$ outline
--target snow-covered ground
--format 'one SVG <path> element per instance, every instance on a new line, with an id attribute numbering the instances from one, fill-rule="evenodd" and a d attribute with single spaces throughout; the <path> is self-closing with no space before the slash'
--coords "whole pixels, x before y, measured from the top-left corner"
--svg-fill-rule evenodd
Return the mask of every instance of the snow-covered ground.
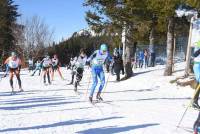
<path id="1" fill-rule="evenodd" d="M 199 112 L 192 109 L 189 109 L 184 118 L 179 129 L 175 129 L 185 109 L 183 106 L 188 104 L 194 92 L 190 87 L 177 87 L 176 84 L 170 84 L 169 81 L 183 74 L 184 63 L 178 63 L 175 68 L 176 72 L 173 76 L 167 77 L 163 77 L 163 72 L 164 66 L 156 66 L 155 68 L 141 69 L 134 70 L 135 76 L 130 79 L 116 83 L 115 80 L 115 76 L 109 76 L 108 84 L 102 95 L 105 101 L 104 103 L 98 103 L 94 106 L 88 102 L 88 84 L 91 85 L 90 74 L 90 70 L 85 70 L 83 79 L 80 84 L 79 90 L 79 94 L 74 93 L 72 85 L 66 85 L 70 80 L 70 71 L 63 68 L 62 71 L 66 80 L 62 81 L 57 73 L 52 85 L 48 86 L 44 86 L 42 82 L 42 77 L 38 76 L 31 77 L 27 71 L 22 71 L 21 78 L 25 92 L 12 95 L 10 95 L 10 88 L 8 78 L 4 78 L 0 83 L 0 133 L 11 134 L 83 134 L 116 134 L 114 133 L 127 134 L 191 134 L 191 130 L 194 122 Z M 15 78 L 14 82 L 14 86 L 18 91 L 18 86 Z M 106 74 L 106 79 L 108 78 L 108 74 Z"/>

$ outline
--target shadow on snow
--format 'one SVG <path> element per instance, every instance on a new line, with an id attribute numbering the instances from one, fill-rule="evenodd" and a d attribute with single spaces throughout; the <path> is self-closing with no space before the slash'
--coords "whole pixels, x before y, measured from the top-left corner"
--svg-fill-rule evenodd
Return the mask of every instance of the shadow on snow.
<path id="1" fill-rule="evenodd" d="M 131 130 L 144 128 L 153 126 L 160 125 L 156 123 L 152 124 L 144 124 L 132 126 L 128 126 L 122 127 L 113 126 L 98 128 L 94 128 L 82 131 L 76 132 L 79 134 L 111 134 L 123 132 L 129 131 Z"/>
<path id="2" fill-rule="evenodd" d="M 0 132 L 7 132 L 18 131 L 22 130 L 26 131 L 24 130 L 40 129 L 44 129 L 57 127 L 71 125 L 78 124 L 93 123 L 103 121 L 115 119 L 119 119 L 124 117 L 107 117 L 109 118 L 96 119 L 80 120 L 72 120 L 60 122 L 49 124 L 43 125 L 39 125 L 28 127 L 13 128 L 1 129 Z"/>

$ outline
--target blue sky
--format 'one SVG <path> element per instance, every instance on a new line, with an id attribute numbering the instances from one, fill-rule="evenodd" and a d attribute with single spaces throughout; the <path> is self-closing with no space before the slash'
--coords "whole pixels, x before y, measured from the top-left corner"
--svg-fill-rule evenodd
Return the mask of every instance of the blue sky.
<path id="1" fill-rule="evenodd" d="M 89 8 L 81 6 L 83 5 L 84 0 L 15 0 L 15 4 L 19 5 L 18 10 L 22 16 L 22 20 L 35 15 L 41 16 L 40 17 L 45 20 L 45 24 L 46 22 L 50 27 L 54 29 L 54 35 L 55 41 L 58 41 L 62 39 L 62 37 L 66 39 L 67 37 L 71 36 L 72 33 L 88 27 L 87 23 L 85 20 L 85 11 Z"/>

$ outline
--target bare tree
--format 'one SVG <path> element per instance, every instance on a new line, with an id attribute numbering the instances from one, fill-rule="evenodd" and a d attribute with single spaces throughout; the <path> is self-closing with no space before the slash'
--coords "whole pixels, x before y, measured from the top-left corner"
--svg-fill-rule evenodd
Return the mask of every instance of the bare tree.
<path id="1" fill-rule="evenodd" d="M 45 48 L 50 46 L 53 42 L 53 36 L 54 30 L 50 29 L 50 27 L 45 23 L 44 19 L 42 19 L 38 16 L 33 16 L 25 21 L 23 25 L 24 25 L 24 38 L 25 38 L 24 42 L 25 48 L 24 48 L 26 52 L 26 56 L 30 56 L 37 57 L 43 53 Z"/>

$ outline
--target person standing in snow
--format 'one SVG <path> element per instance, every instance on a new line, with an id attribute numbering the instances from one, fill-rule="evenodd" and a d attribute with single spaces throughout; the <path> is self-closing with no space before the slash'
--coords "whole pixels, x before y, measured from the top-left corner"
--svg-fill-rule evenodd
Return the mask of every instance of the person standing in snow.
<path id="1" fill-rule="evenodd" d="M 87 59 L 87 57 L 84 49 L 81 49 L 80 52 L 80 54 L 75 63 L 75 68 L 76 72 L 75 73 L 76 77 L 74 86 L 75 88 L 74 87 L 75 93 L 77 91 L 77 87 L 83 76 L 84 67 L 86 63 Z"/>
<path id="2" fill-rule="evenodd" d="M 114 70 L 114 73 L 115 71 L 117 78 L 116 76 L 116 81 L 120 81 L 120 71 L 123 70 L 123 62 L 122 58 L 119 53 L 118 51 L 114 56 L 113 60 L 114 60 L 113 66 Z"/>
<path id="3" fill-rule="evenodd" d="M 93 95 L 98 82 L 98 77 L 100 80 L 100 86 L 97 94 L 96 97 L 97 100 L 103 100 L 101 96 L 100 96 L 102 91 L 105 84 L 105 77 L 103 67 L 103 65 L 106 59 L 109 58 L 108 48 L 106 44 L 101 44 L 100 49 L 95 51 L 88 59 L 87 61 L 88 65 L 89 63 L 91 64 L 92 74 L 93 83 L 91 89 L 89 99 L 90 102 L 94 101 L 93 100 Z"/>
<path id="4" fill-rule="evenodd" d="M 144 67 L 147 68 L 148 66 L 149 54 L 148 50 L 146 48 L 144 51 Z"/>
<path id="5" fill-rule="evenodd" d="M 59 60 L 56 54 L 54 54 L 54 56 L 51 61 L 52 61 L 52 68 L 51 77 L 53 82 L 54 78 L 54 72 L 57 71 L 58 71 L 59 74 L 62 80 L 64 80 L 64 79 L 60 70 L 60 65 Z"/>
<path id="6" fill-rule="evenodd" d="M 12 52 L 10 57 L 8 57 L 4 63 L 5 64 L 7 64 L 9 68 L 10 80 L 10 85 L 12 89 L 12 93 L 14 93 L 13 80 L 14 74 L 15 74 L 17 78 L 20 91 L 23 91 L 21 84 L 20 74 L 21 64 L 21 59 L 17 57 L 16 53 L 14 52 Z"/>
<path id="7" fill-rule="evenodd" d="M 41 62 L 39 59 L 35 64 L 35 69 L 32 75 L 30 76 L 35 76 L 33 75 L 37 72 L 35 71 L 39 71 L 39 77 L 41 72 L 41 65 L 42 67 Z"/>
<path id="8" fill-rule="evenodd" d="M 139 68 L 142 68 L 143 66 L 144 59 L 144 55 L 143 51 L 140 51 L 138 56 L 139 60 L 138 58 L 139 62 Z"/>
<path id="9" fill-rule="evenodd" d="M 47 74 L 48 83 L 51 84 L 50 77 L 50 71 L 52 63 L 49 55 L 46 55 L 44 59 L 43 59 L 41 63 L 42 63 L 42 67 L 43 73 L 44 84 L 46 84 L 46 76 Z"/>

